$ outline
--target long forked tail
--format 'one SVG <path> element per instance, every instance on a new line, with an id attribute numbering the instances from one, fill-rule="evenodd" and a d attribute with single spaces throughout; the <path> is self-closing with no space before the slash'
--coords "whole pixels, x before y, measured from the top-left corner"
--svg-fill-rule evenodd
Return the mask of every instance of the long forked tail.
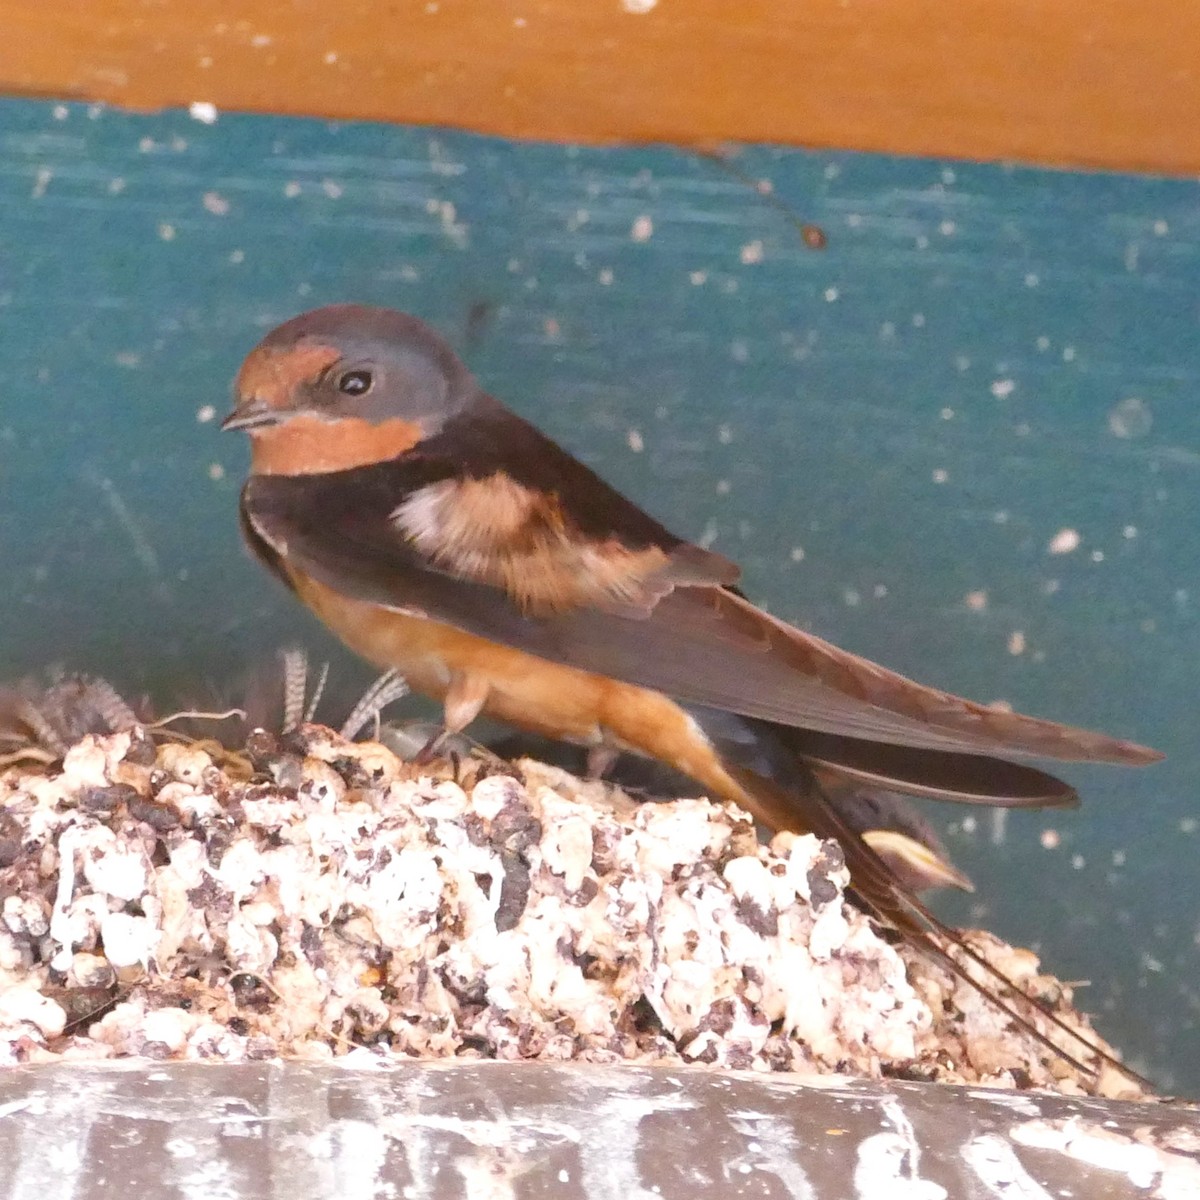
<path id="1" fill-rule="evenodd" d="M 786 789 L 751 769 L 731 764 L 726 768 L 760 810 L 755 814 L 775 828 L 803 828 L 818 836 L 836 839 L 844 850 L 854 892 L 877 920 L 896 931 L 911 945 L 983 996 L 1028 1036 L 1085 1076 L 1098 1080 L 1103 1065 L 1117 1071 L 1151 1093 L 1155 1086 L 1068 1024 L 1044 1002 L 1029 995 L 926 907 L 914 893 L 905 887 L 879 855 L 845 821 L 823 787 L 816 773 L 797 760 L 797 788 Z M 1047 1025 L 1055 1037 L 1037 1027 L 1038 1018 Z"/>

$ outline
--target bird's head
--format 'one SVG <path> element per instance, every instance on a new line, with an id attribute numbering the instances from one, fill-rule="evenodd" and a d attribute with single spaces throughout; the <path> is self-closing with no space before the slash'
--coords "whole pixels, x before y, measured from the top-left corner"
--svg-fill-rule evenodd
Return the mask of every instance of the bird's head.
<path id="1" fill-rule="evenodd" d="M 470 372 L 442 338 L 417 318 L 385 308 L 338 304 L 304 313 L 275 328 L 249 353 L 235 382 L 235 406 L 221 428 L 246 430 L 252 439 L 252 470 L 264 474 L 309 474 L 348 469 L 394 458 L 435 434 L 478 394 Z"/>

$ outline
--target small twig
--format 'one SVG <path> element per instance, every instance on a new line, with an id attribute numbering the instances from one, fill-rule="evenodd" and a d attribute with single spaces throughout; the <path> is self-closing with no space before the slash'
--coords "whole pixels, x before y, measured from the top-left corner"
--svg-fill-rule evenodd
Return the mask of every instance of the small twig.
<path id="1" fill-rule="evenodd" d="M 190 719 L 203 720 L 208 720 L 217 722 L 238 717 L 245 719 L 247 714 L 244 709 L 235 707 L 222 711 L 183 710 L 161 718 L 145 726 L 151 730 L 165 730 L 166 726 L 180 720 Z"/>
<path id="2" fill-rule="evenodd" d="M 0 756 L 0 768 L 31 761 L 46 765 L 50 765 L 59 760 L 60 755 L 36 746 L 30 745 Z"/>

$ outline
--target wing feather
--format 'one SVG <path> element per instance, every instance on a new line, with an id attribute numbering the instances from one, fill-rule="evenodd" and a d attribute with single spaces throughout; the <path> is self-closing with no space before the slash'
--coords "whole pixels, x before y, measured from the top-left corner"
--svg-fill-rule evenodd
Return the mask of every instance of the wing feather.
<path id="1" fill-rule="evenodd" d="M 1124 740 L 985 706 L 913 681 L 771 617 L 730 588 L 685 582 L 667 587 L 652 605 L 635 613 L 587 606 L 543 615 L 529 612 L 504 588 L 458 576 L 432 560 L 391 518 L 414 486 L 403 460 L 316 477 L 255 476 L 243 492 L 244 520 L 256 538 L 297 567 L 344 594 L 410 613 L 415 613 L 559 663 L 661 691 L 685 703 L 704 705 L 825 735 L 909 747 L 979 754 L 997 753 L 1137 764 L 1158 760 L 1159 753 Z M 672 538 L 662 551 L 686 563 L 685 543 Z M 644 524 L 634 545 L 647 545 Z"/>

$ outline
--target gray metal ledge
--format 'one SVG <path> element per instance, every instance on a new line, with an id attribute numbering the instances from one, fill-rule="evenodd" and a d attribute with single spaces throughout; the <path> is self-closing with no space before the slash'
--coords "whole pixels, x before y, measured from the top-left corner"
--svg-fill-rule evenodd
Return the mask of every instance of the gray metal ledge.
<path id="1" fill-rule="evenodd" d="M 394 1197 L 398 1200 L 502 1200 L 538 1197 L 596 1200 L 723 1200 L 735 1197 L 808 1200 L 1079 1197 L 1100 1200 L 1153 1196 L 1176 1200 L 1200 1196 L 1200 1113 L 1189 1108 L 909 1083 L 886 1084 L 647 1067 L 474 1062 L 367 1065 L 147 1063 L 61 1063 L 0 1069 L 0 1200 L 169 1200 L 247 1200 Z"/>

